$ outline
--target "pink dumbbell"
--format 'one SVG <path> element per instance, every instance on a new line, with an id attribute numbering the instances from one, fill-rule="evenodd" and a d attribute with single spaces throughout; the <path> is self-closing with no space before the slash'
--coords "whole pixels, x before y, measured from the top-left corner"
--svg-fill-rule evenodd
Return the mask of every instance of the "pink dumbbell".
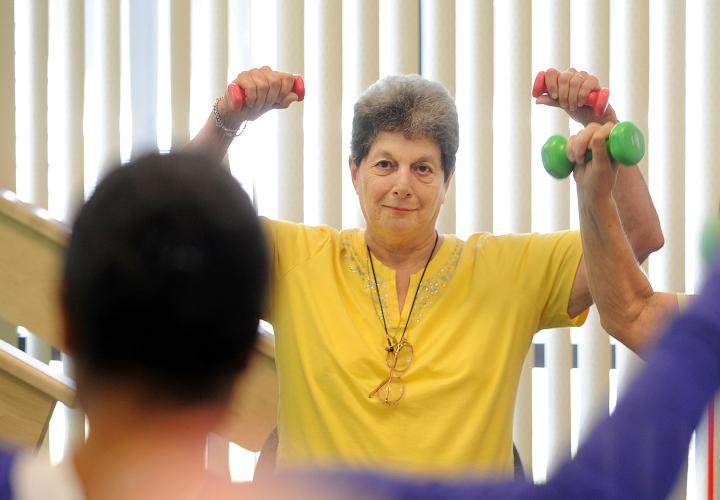
<path id="1" fill-rule="evenodd" d="M 240 111 L 242 108 L 245 101 L 245 94 L 243 89 L 236 83 L 232 82 L 227 87 L 230 98 L 230 104 L 233 110 Z M 294 75 L 294 82 L 292 90 L 298 97 L 299 102 L 304 100 L 305 92 L 304 82 L 302 76 L 298 75 Z"/>
<path id="2" fill-rule="evenodd" d="M 586 99 L 585 106 L 592 107 L 597 116 L 602 116 L 607 108 L 609 96 L 609 89 L 604 87 L 597 90 L 591 91 Z M 533 86 L 532 93 L 533 97 L 539 97 L 540 95 L 547 94 L 547 89 L 545 83 L 545 71 L 540 71 L 537 75 Z"/>

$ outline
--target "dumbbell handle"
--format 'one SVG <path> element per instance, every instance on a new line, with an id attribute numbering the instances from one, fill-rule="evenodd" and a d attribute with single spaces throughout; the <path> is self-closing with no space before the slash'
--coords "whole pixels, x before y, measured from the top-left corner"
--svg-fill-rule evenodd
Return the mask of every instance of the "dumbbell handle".
<path id="1" fill-rule="evenodd" d="M 228 85 L 228 93 L 230 97 L 230 103 L 229 103 L 234 111 L 240 111 L 244 105 L 245 99 L 245 92 L 237 83 L 233 82 Z M 304 81 L 301 75 L 294 75 L 294 81 L 292 90 L 298 97 L 298 101 L 304 101 L 305 91 Z"/>
<path id="2" fill-rule="evenodd" d="M 607 141 L 608 152 L 612 160 L 627 166 L 636 165 L 645 155 L 645 142 L 643 134 L 637 126 L 630 122 L 619 122 L 614 126 L 609 135 Z M 567 177 L 572 171 L 575 165 L 567 159 L 567 138 L 560 135 L 553 135 L 544 144 L 541 151 L 543 165 L 546 171 L 555 178 L 561 179 Z M 589 148 L 585 155 L 585 161 L 589 161 L 592 157 Z"/>
<path id="3" fill-rule="evenodd" d="M 604 87 L 597 90 L 591 91 L 586 99 L 585 106 L 592 107 L 597 116 L 602 116 L 607 108 L 609 96 L 609 89 Z M 532 93 L 533 97 L 539 97 L 540 95 L 547 94 L 547 88 L 545 82 L 545 71 L 540 71 L 537 75 L 533 86 Z"/>

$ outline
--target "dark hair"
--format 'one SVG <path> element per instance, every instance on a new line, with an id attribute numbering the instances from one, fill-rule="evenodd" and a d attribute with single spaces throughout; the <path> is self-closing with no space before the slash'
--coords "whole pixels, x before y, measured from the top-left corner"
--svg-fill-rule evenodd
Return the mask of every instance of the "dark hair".
<path id="1" fill-rule="evenodd" d="M 203 157 L 181 154 L 151 154 L 114 170 L 98 186 L 76 218 L 68 246 L 63 274 L 64 304 L 70 326 L 68 344 L 76 360 L 78 371 L 89 382 L 135 381 L 151 398 L 184 405 L 227 398 L 238 374 L 245 365 L 257 336 L 258 322 L 265 299 L 268 267 L 266 245 L 262 228 L 247 194 L 224 167 Z"/>
<path id="2" fill-rule="evenodd" d="M 372 85 L 363 93 L 354 106 L 351 146 L 351 157 L 357 167 L 366 156 L 379 131 L 401 132 L 410 138 L 427 137 L 436 142 L 440 148 L 444 177 L 447 180 L 454 170 L 459 141 L 459 127 L 457 111 L 454 100 L 447 90 L 442 84 L 428 80 L 418 75 L 397 75 L 383 78 Z"/>

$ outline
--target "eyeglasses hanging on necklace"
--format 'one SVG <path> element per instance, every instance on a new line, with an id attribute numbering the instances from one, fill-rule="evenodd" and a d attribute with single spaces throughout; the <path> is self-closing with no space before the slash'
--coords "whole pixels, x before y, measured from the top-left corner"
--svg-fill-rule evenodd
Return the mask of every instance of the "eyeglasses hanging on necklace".
<path id="1" fill-rule="evenodd" d="M 377 395 L 386 405 L 397 405 L 405 392 L 405 386 L 401 377 L 410 367 L 414 360 L 414 352 L 412 344 L 405 337 L 412 313 L 423 279 L 438 243 L 439 236 L 436 230 L 434 243 L 421 275 L 414 295 L 403 331 L 399 340 L 389 334 L 379 291 L 372 255 L 368 246 L 366 245 L 369 260 L 385 333 L 388 344 L 386 356 L 386 363 L 389 369 L 389 374 L 374 390 L 369 393 L 368 399 Z"/>
<path id="2" fill-rule="evenodd" d="M 397 405 L 405 392 L 405 386 L 401 377 L 412 365 L 414 353 L 412 344 L 406 340 L 403 340 L 391 347 L 386 348 L 387 353 L 386 358 L 386 363 L 389 369 L 389 375 L 367 396 L 370 398 L 377 395 L 386 405 Z"/>

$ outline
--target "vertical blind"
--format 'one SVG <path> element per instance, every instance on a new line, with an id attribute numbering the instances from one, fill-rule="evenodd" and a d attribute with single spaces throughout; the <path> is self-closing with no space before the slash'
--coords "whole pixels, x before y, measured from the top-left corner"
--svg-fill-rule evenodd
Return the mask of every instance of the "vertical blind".
<path id="1" fill-rule="evenodd" d="M 465 237 L 474 231 L 515 232 L 559 230 L 578 226 L 573 183 L 549 178 L 539 164 L 539 147 L 551 133 L 569 134 L 579 129 L 561 111 L 533 106 L 529 91 L 536 71 L 549 67 L 587 69 L 611 89 L 611 102 L 621 119 L 634 120 L 646 133 L 649 153 L 641 165 L 658 210 L 666 240 L 665 248 L 651 257 L 646 269 L 656 290 L 693 292 L 702 276 L 696 246 L 702 218 L 717 211 L 720 187 L 714 147 L 720 134 L 720 105 L 713 95 L 720 86 L 720 33 L 714 28 L 720 6 L 712 0 L 693 2 L 658 0 L 649 11 L 649 0 L 502 0 L 93 0 L 0 0 L 0 110 L 4 125 L 0 140 L 0 185 L 66 221 L 110 165 L 146 150 L 181 147 L 202 125 L 228 80 L 245 68 L 266 65 L 305 76 L 306 102 L 255 121 L 231 148 L 229 163 L 263 215 L 339 228 L 363 225 L 347 166 L 352 103 L 376 78 L 398 73 L 418 73 L 443 83 L 457 99 L 462 130 L 456 177 L 438 222 L 439 230 Z M 540 480 L 570 456 L 573 440 L 585 438 L 596 419 L 607 413 L 617 386 L 620 393 L 642 362 L 620 344 L 614 351 L 594 312 L 583 329 L 561 329 L 538 334 L 535 343 L 545 346 L 543 368 L 534 368 L 534 349 L 530 349 L 518 390 L 514 437 L 527 474 Z M 690 491 L 707 492 L 708 426 L 698 431 Z M 573 344 L 577 345 L 577 370 L 573 368 Z M 47 360 L 49 355 L 39 347 L 36 355 Z"/>
<path id="2" fill-rule="evenodd" d="M 546 425 L 547 435 L 546 469 L 549 474 L 571 456 L 571 388 L 572 348 L 569 328 L 555 329 L 545 336 L 545 360 L 547 381 L 551 388 L 547 393 L 548 397 Z M 550 67 L 565 68 L 570 66 L 570 0 L 548 0 L 539 5 L 536 11 L 553 13 L 546 16 L 533 16 L 533 39 L 532 68 L 545 68 Z M 555 231 L 570 228 L 570 184 L 569 180 L 557 181 L 546 175 L 536 158 L 532 158 L 532 188 L 534 193 L 543 192 L 548 194 L 544 201 L 535 196 L 532 200 L 533 225 L 536 231 Z M 545 139 L 553 134 L 569 135 L 568 121 L 563 115 L 552 110 L 538 109 L 533 112 L 532 131 L 532 151 L 538 151 Z"/>

